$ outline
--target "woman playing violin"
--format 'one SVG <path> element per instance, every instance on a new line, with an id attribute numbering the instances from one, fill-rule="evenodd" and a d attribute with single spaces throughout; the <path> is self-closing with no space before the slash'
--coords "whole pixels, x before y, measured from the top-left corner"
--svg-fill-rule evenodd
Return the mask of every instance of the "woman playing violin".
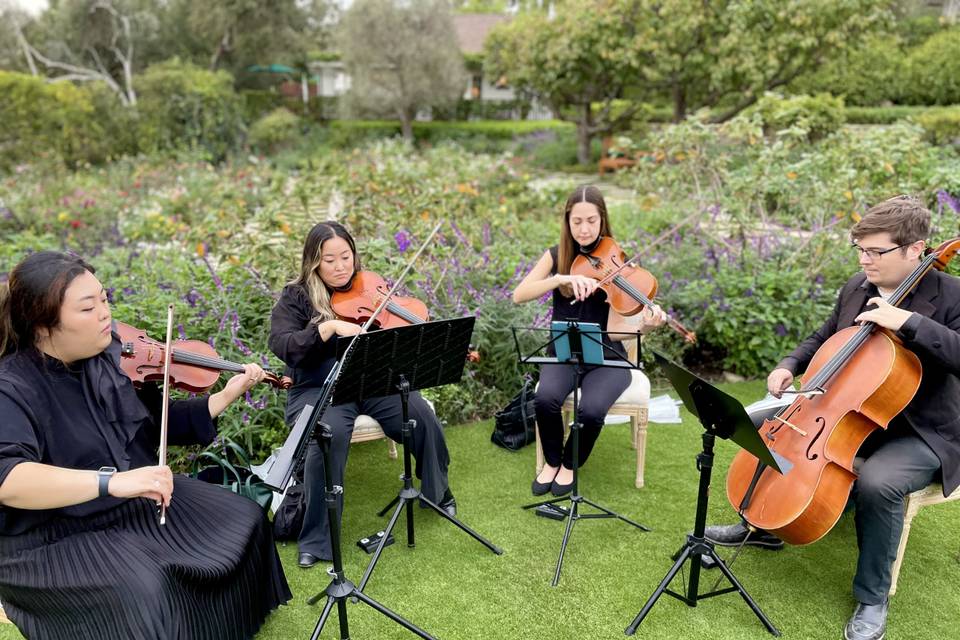
<path id="1" fill-rule="evenodd" d="M 272 530 L 264 512 L 254 502 L 205 483 L 172 474 L 168 467 L 156 465 L 161 394 L 152 383 L 137 390 L 119 367 L 121 345 L 114 331 L 105 292 L 90 266 L 78 257 L 55 252 L 38 252 L 24 259 L 12 271 L 0 304 L 0 514 L 0 600 L 12 621 L 29 638 L 251 638 L 270 611 L 291 598 L 273 543 Z M 172 444 L 210 443 L 215 437 L 216 417 L 264 375 L 257 365 L 249 364 L 218 393 L 170 403 L 169 439 Z M 158 522 L 157 503 L 167 505 L 166 525 Z"/>
<path id="2" fill-rule="evenodd" d="M 348 288 L 361 267 L 354 240 L 347 230 L 338 222 L 324 222 L 313 226 L 305 241 L 299 276 L 284 288 L 271 316 L 270 349 L 292 369 L 294 384 L 289 391 L 286 412 L 287 423 L 292 426 L 305 405 L 315 403 L 321 395 L 326 377 L 337 359 L 337 336 L 354 336 L 361 330 L 359 325 L 338 318 L 331 305 L 331 294 Z M 421 490 L 425 497 L 455 516 L 456 503 L 447 483 L 448 452 L 442 428 L 435 414 L 420 394 L 412 392 L 409 399 L 409 416 L 416 421 L 413 437 L 416 476 L 422 480 Z M 334 484 L 342 486 L 351 436 L 357 416 L 364 413 L 376 420 L 388 437 L 400 442 L 402 421 L 400 397 L 396 395 L 327 407 L 322 420 L 334 430 L 330 452 L 335 468 L 331 470 Z M 300 566 L 306 568 L 333 557 L 324 497 L 324 472 L 322 455 L 318 445 L 311 438 L 305 462 L 306 510 L 298 542 Z"/>
<path id="3" fill-rule="evenodd" d="M 577 255 L 589 253 L 605 237 L 612 237 L 606 206 L 600 190 L 590 185 L 578 187 L 569 197 L 564 210 L 559 244 L 547 250 L 513 293 L 513 300 L 518 303 L 534 300 L 552 291 L 553 301 L 553 320 L 573 320 L 600 324 L 601 330 L 613 332 L 603 338 L 607 349 L 626 355 L 617 332 L 630 334 L 645 333 L 665 323 L 666 315 L 658 306 L 648 306 L 641 312 L 639 326 L 630 324 L 607 303 L 606 293 L 598 288 L 598 280 L 585 276 L 570 274 L 571 266 Z M 545 459 L 544 467 L 532 484 L 533 495 L 543 495 L 549 491 L 561 497 L 572 489 L 572 444 L 564 445 L 561 407 L 575 383 L 573 366 L 562 364 L 542 366 L 535 402 L 537 421 Z M 582 393 L 578 416 L 583 425 L 580 435 L 578 464 L 582 466 L 586 461 L 599 435 L 609 408 L 630 384 L 631 376 L 624 368 L 589 368 L 581 380 Z"/>

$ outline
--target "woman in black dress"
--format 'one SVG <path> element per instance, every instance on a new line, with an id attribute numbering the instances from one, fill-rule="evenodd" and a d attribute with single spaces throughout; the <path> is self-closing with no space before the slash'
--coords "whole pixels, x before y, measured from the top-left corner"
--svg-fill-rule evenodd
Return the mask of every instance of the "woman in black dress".
<path id="1" fill-rule="evenodd" d="M 250 639 L 270 612 L 291 597 L 273 543 L 271 527 L 262 509 L 251 501 L 204 482 L 173 475 L 168 467 L 156 465 L 161 395 L 153 383 L 136 390 L 120 368 L 120 342 L 113 328 L 105 292 L 90 266 L 77 257 L 55 252 L 36 252 L 13 268 L 0 305 L 0 514 L 0 599 L 8 616 L 27 638 Z M 258 365 L 245 365 L 245 372 L 232 377 L 218 394 L 170 402 L 168 441 L 172 444 L 209 443 L 215 438 L 215 417 L 264 376 Z M 159 525 L 157 503 L 167 505 L 166 525 Z"/>
<path id="2" fill-rule="evenodd" d="M 605 202 L 599 189 L 593 186 L 580 186 L 571 194 L 565 205 L 559 244 L 549 248 L 514 291 L 513 300 L 518 303 L 538 299 L 552 290 L 553 308 L 552 319 L 596 323 L 604 332 L 645 333 L 663 324 L 667 317 L 659 307 L 646 307 L 640 317 L 640 326 L 630 324 L 607 304 L 605 293 L 592 278 L 570 274 L 570 267 L 576 255 L 592 251 L 604 236 L 613 236 L 608 219 Z M 545 461 L 544 467 L 532 484 L 533 495 L 543 495 L 549 491 L 560 497 L 572 489 L 572 443 L 563 441 L 562 405 L 575 384 L 573 365 L 542 365 L 535 401 L 536 418 Z M 624 369 L 587 367 L 587 373 L 581 379 L 581 393 L 578 414 L 582 427 L 579 440 L 579 466 L 584 465 L 598 437 L 609 409 L 630 383 L 630 373 Z M 625 355 L 619 335 L 604 336 L 605 347 Z"/>
<path id="3" fill-rule="evenodd" d="M 352 235 L 338 222 L 324 222 L 314 226 L 306 237 L 299 276 L 284 288 L 271 316 L 270 348 L 291 369 L 294 386 L 288 391 L 286 422 L 292 426 L 305 405 L 316 403 L 327 375 L 335 363 L 337 336 L 356 336 L 361 326 L 337 318 L 331 307 L 331 294 L 335 289 L 348 288 L 355 273 L 361 270 L 360 261 Z M 416 421 L 413 438 L 416 477 L 421 479 L 421 493 L 452 515 L 456 515 L 456 502 L 448 487 L 447 474 L 449 456 L 441 424 L 432 410 L 419 393 L 413 391 L 408 400 L 409 417 Z M 400 397 L 396 395 L 327 407 L 322 420 L 333 429 L 330 452 L 334 467 L 331 471 L 334 484 L 342 486 L 351 437 L 356 417 L 363 413 L 376 420 L 388 437 L 400 442 L 402 421 Z M 303 525 L 298 541 L 300 567 L 307 568 L 332 557 L 327 511 L 324 500 L 324 471 L 322 455 L 316 441 L 311 438 L 305 462 L 306 508 Z M 343 496 L 341 492 L 338 513 L 342 514 Z"/>

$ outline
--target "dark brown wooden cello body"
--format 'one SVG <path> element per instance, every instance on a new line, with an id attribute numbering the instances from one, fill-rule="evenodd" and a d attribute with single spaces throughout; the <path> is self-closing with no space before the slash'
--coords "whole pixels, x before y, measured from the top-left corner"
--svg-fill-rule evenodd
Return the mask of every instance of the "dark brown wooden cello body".
<path id="1" fill-rule="evenodd" d="M 727 496 L 733 506 L 754 527 L 771 532 L 790 544 L 808 544 L 824 536 L 834 525 L 842 513 L 857 475 L 853 469 L 854 458 L 861 445 L 874 430 L 884 427 L 910 403 L 919 386 L 922 373 L 919 359 L 890 332 L 870 322 L 860 326 L 843 329 L 829 338 L 814 355 L 803 378 L 800 394 L 794 402 L 762 425 L 759 432 L 769 448 L 794 465 L 784 476 L 762 466 L 755 457 L 742 450 L 735 456 L 727 475 Z M 887 301 L 898 307 L 931 268 L 943 269 L 960 247 L 960 238 L 942 244 L 927 256 Z"/>

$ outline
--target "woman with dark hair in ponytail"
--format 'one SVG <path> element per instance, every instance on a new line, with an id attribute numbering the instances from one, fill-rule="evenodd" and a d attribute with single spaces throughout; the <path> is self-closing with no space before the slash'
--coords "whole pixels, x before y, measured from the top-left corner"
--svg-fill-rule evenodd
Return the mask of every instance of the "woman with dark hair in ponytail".
<path id="1" fill-rule="evenodd" d="M 519 303 L 537 299 L 552 291 L 553 311 L 552 319 L 596 323 L 604 332 L 645 333 L 665 323 L 667 317 L 659 307 L 646 307 L 640 317 L 640 326 L 631 325 L 607 304 L 606 295 L 593 278 L 569 274 L 574 258 L 581 253 L 587 254 L 595 248 L 603 236 L 613 237 L 603 196 L 597 187 L 579 186 L 569 197 L 564 208 L 559 244 L 549 248 L 514 291 L 513 301 Z M 536 420 L 546 464 L 532 484 L 533 495 L 543 495 L 549 491 L 559 497 L 572 490 L 573 476 L 572 442 L 565 443 L 561 407 L 575 385 L 573 364 L 542 365 L 535 401 Z M 578 414 L 582 427 L 579 440 L 579 467 L 584 465 L 599 435 L 609 408 L 629 385 L 631 377 L 626 369 L 587 367 L 587 373 L 581 379 L 581 395 Z M 624 356 L 625 352 L 617 335 L 604 336 L 605 347 Z"/>
<path id="2" fill-rule="evenodd" d="M 120 368 L 120 340 L 114 331 L 105 291 L 90 266 L 78 257 L 50 251 L 31 254 L 14 267 L 0 298 L 0 593 L 6 613 L 27 638 L 253 638 L 268 613 L 291 597 L 274 547 L 271 527 L 262 509 L 252 501 L 203 482 L 172 474 L 168 467 L 156 465 L 162 395 L 153 383 L 136 390 Z M 215 437 L 216 416 L 265 375 L 258 365 L 248 364 L 217 393 L 169 403 L 169 443 L 174 444 L 210 443 Z M 167 505 L 166 524 L 159 525 L 157 504 Z"/>
<path id="3" fill-rule="evenodd" d="M 354 240 L 347 230 L 338 222 L 324 222 L 313 226 L 305 241 L 299 276 L 284 288 L 271 316 L 270 349 L 292 369 L 294 384 L 288 393 L 286 420 L 292 427 L 303 407 L 318 401 L 327 375 L 335 363 L 337 336 L 356 336 L 361 326 L 338 319 L 331 306 L 331 292 L 350 287 L 353 276 L 362 269 Z M 441 424 L 428 404 L 416 391 L 409 396 L 409 417 L 416 421 L 413 437 L 416 476 L 422 480 L 420 489 L 423 495 L 452 515 L 456 515 L 456 502 L 448 487 L 447 474 L 449 456 Z M 333 484 L 342 486 L 351 437 L 356 417 L 363 413 L 376 420 L 388 437 L 400 442 L 402 421 L 400 397 L 396 395 L 327 407 L 322 420 L 333 429 L 331 448 Z M 324 469 L 321 451 L 315 440 L 310 439 L 305 464 L 306 510 L 298 542 L 300 567 L 308 568 L 323 560 L 329 561 L 332 557 L 327 510 L 324 500 Z M 340 509 L 342 515 L 343 498 L 339 493 Z"/>

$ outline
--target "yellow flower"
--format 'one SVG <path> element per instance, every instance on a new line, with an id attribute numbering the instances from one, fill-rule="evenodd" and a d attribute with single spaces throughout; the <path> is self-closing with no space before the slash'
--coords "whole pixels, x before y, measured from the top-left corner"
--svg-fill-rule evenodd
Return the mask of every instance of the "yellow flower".
<path id="1" fill-rule="evenodd" d="M 57 220 L 62 223 L 67 221 L 70 217 L 68 213 L 64 211 L 61 211 L 58 215 Z"/>
<path id="2" fill-rule="evenodd" d="M 290 235 L 291 231 L 291 226 L 285 221 L 281 223 L 280 228 L 281 232 L 286 235 Z"/>
<path id="3" fill-rule="evenodd" d="M 793 171 L 789 171 L 788 173 L 787 171 L 786 177 L 790 180 L 794 180 L 798 177 L 797 173 Z"/>
<path id="4" fill-rule="evenodd" d="M 238 257 L 234 255 L 229 255 L 228 260 L 232 265 L 236 266 L 240 264 L 240 261 Z"/>
<path id="5" fill-rule="evenodd" d="M 473 196 L 478 196 L 479 192 L 472 186 L 468 184 L 464 183 L 460 183 L 455 186 L 457 192 Z"/>
<path id="6" fill-rule="evenodd" d="M 203 257 L 205 256 L 205 247 L 204 243 L 200 242 L 199 241 L 196 245 L 196 252 L 198 256 Z"/>
<path id="7" fill-rule="evenodd" d="M 686 159 L 686 154 L 682 152 L 677 152 L 674 157 L 676 161 L 680 162 Z"/>
<path id="8" fill-rule="evenodd" d="M 853 201 L 853 195 L 852 191 L 848 190 L 843 193 L 843 194 L 845 198 L 849 201 Z"/>
<path id="9" fill-rule="evenodd" d="M 230 236 L 230 231 L 229 231 L 225 229 L 220 229 L 217 233 L 218 236 L 222 238 L 226 238 Z"/>
<path id="10" fill-rule="evenodd" d="M 895 173 L 895 170 L 891 163 L 887 162 L 885 162 L 883 166 L 886 172 L 890 173 L 891 174 Z"/>
<path id="11" fill-rule="evenodd" d="M 854 211 L 852 212 L 851 213 L 851 218 L 856 222 L 860 222 L 862 217 L 861 216 L 858 212 Z"/>
<path id="12" fill-rule="evenodd" d="M 422 220 L 427 221 L 430 219 L 430 212 L 428 209 L 424 209 L 421 213 L 420 216 Z"/>

